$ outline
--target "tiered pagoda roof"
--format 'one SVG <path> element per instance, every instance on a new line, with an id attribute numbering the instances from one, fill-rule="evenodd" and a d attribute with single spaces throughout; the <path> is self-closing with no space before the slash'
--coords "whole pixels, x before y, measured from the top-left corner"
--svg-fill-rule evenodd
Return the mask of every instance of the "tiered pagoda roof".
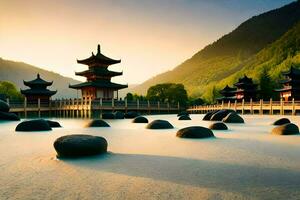
<path id="1" fill-rule="evenodd" d="M 282 72 L 282 76 L 283 75 L 287 78 L 285 79 L 280 81 L 281 84 L 283 84 L 283 88 L 279 89 L 275 89 L 274 91 L 279 92 L 293 92 L 292 96 L 300 96 L 300 69 L 295 68 L 292 66 L 289 71 Z"/>
<path id="2" fill-rule="evenodd" d="M 95 56 L 93 52 L 92 54 L 89 58 L 81 60 L 77 60 L 77 63 L 82 64 L 88 65 L 90 69 L 83 71 L 79 72 L 75 72 L 76 75 L 83 76 L 87 78 L 87 82 L 79 83 L 81 84 L 70 85 L 69 87 L 74 89 L 78 89 L 87 87 L 106 88 L 112 89 L 116 90 L 126 88 L 128 87 L 128 85 L 124 85 L 111 82 L 111 78 L 117 76 L 119 76 L 123 74 L 123 72 L 117 72 L 108 70 L 108 67 L 113 64 L 116 64 L 121 62 L 121 60 L 118 60 L 112 59 L 106 56 L 101 53 L 100 45 L 98 45 L 97 52 Z"/>
<path id="3" fill-rule="evenodd" d="M 27 96 L 28 95 L 33 95 L 49 96 L 49 97 L 57 93 L 57 91 L 52 91 L 48 89 L 47 88 L 47 87 L 52 85 L 53 83 L 53 81 L 51 82 L 46 81 L 41 78 L 39 74 L 37 74 L 37 78 L 31 81 L 23 81 L 24 85 L 25 85 L 31 88 L 29 89 L 21 90 L 21 93 Z"/>
<path id="4" fill-rule="evenodd" d="M 229 87 L 227 84 L 223 89 L 218 92 L 223 96 L 219 98 L 216 99 L 219 101 L 225 100 L 223 101 L 231 100 L 235 100 L 236 98 L 235 94 L 236 92 L 236 88 Z"/>
<path id="5" fill-rule="evenodd" d="M 252 78 L 248 78 L 245 74 L 243 78 L 239 78 L 238 82 L 233 85 L 239 88 L 241 88 L 249 86 L 255 86 L 256 88 L 257 84 L 254 84 Z"/>

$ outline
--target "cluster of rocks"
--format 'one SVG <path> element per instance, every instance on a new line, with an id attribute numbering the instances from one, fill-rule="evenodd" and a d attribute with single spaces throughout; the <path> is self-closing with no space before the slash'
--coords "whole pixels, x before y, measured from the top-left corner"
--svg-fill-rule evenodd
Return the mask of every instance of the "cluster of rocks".
<path id="1" fill-rule="evenodd" d="M 289 119 L 285 118 L 282 118 L 277 120 L 272 124 L 276 126 L 276 127 L 272 129 L 271 134 L 278 135 L 294 135 L 299 134 L 299 130 L 298 126 L 292 123 L 291 122 Z"/>
<path id="2" fill-rule="evenodd" d="M 12 113 L 9 112 L 10 108 L 8 104 L 5 101 L 1 100 L 0 101 L 0 120 L 7 121 L 19 121 L 20 119 L 16 114 Z"/>
<path id="3" fill-rule="evenodd" d="M 27 120 L 22 122 L 18 124 L 15 130 L 15 131 L 20 132 L 24 132 L 41 131 L 49 131 L 53 129 L 51 128 L 58 128 L 62 126 L 58 123 L 59 122 L 48 120 L 40 119 L 37 119 L 33 120 Z"/>
<path id="4" fill-rule="evenodd" d="M 228 109 L 222 109 L 224 110 L 219 110 L 208 112 L 203 118 L 203 120 L 210 121 L 222 121 L 226 123 L 244 123 L 244 121 L 242 117 L 239 114 L 232 110 Z"/>
<path id="5" fill-rule="evenodd" d="M 180 112 L 177 116 L 179 121 L 180 120 L 191 120 L 191 119 L 188 112 L 187 111 L 184 111 Z"/>

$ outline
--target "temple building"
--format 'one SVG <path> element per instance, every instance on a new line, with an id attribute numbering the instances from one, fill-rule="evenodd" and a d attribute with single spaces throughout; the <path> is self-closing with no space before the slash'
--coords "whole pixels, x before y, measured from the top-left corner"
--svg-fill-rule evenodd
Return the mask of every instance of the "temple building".
<path id="1" fill-rule="evenodd" d="M 257 92 L 258 92 L 257 88 L 257 84 L 254 84 L 252 78 L 248 78 L 245 74 L 244 77 L 239 79 L 237 83 L 234 84 L 234 85 L 237 89 L 236 88 L 235 94 L 236 98 L 238 101 L 243 99 L 246 101 L 250 101 L 250 99 L 255 100 L 256 100 L 257 96 Z"/>
<path id="2" fill-rule="evenodd" d="M 81 90 L 82 98 L 85 99 L 106 99 L 108 100 L 116 98 L 118 99 L 118 90 L 129 87 L 127 85 L 123 85 L 111 82 L 111 77 L 119 76 L 123 74 L 122 72 L 118 72 L 107 70 L 110 65 L 116 64 L 121 62 L 121 60 L 115 60 L 108 57 L 102 54 L 100 49 L 100 45 L 98 45 L 97 54 L 92 53 L 92 54 L 89 58 L 81 60 L 77 60 L 77 63 L 87 65 L 89 69 L 81 72 L 74 73 L 79 76 L 83 76 L 87 78 L 87 81 L 79 84 L 71 85 L 69 87 L 74 89 Z"/>
<path id="3" fill-rule="evenodd" d="M 221 102 L 224 101 L 222 102 L 234 101 L 236 98 L 235 94 L 236 90 L 236 88 L 232 88 L 227 85 L 226 84 L 226 88 L 225 86 L 219 93 L 223 96 L 219 98 L 217 98 L 218 103 L 219 102 Z"/>
<path id="4" fill-rule="evenodd" d="M 279 89 L 276 89 L 275 91 L 280 93 L 280 97 L 285 101 L 289 101 L 293 99 L 296 100 L 300 100 L 300 70 L 293 67 L 288 71 L 281 74 L 285 76 L 285 80 L 280 81 L 281 84 L 283 84 L 283 88 Z"/>
<path id="5" fill-rule="evenodd" d="M 56 91 L 52 91 L 48 89 L 47 88 L 47 87 L 52 85 L 54 81 L 50 82 L 46 81 L 41 78 L 39 74 L 37 74 L 37 78 L 31 81 L 23 81 L 24 85 L 29 87 L 30 89 L 21 90 L 21 93 L 26 96 L 27 100 L 30 101 L 36 101 L 39 99 L 44 102 L 48 102 L 49 101 L 51 96 L 55 95 L 58 92 Z"/>

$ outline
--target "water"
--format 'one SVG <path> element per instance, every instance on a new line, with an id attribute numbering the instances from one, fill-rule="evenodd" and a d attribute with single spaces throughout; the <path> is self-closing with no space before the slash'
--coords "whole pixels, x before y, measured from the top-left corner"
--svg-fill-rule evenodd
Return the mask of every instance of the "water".
<path id="1" fill-rule="evenodd" d="M 112 128 L 82 128 L 89 120 L 77 119 L 53 119 L 60 122 L 63 127 L 49 132 L 35 132 L 31 133 L 13 132 L 18 122 L 8 122 L 0 124 L 0 199 L 142 199 L 300 199 L 300 135 L 290 136 L 279 136 L 271 135 L 272 122 L 280 116 L 244 116 L 246 124 L 240 125 L 229 125 L 229 131 L 214 131 L 216 138 L 210 139 L 182 139 L 175 136 L 177 130 L 184 127 L 195 125 L 208 126 L 211 122 L 202 121 L 202 115 L 191 115 L 192 121 L 178 121 L 175 115 L 146 116 L 150 121 L 156 119 L 164 119 L 170 121 L 176 128 L 168 130 L 151 130 L 145 129 L 145 124 L 134 124 L 129 120 L 106 120 Z M 106 138 L 109 144 L 109 153 L 105 155 L 73 160 L 57 160 L 53 144 L 56 138 L 69 134 L 89 134 L 102 136 Z M 292 122 L 300 126 L 300 117 L 289 117 Z"/>

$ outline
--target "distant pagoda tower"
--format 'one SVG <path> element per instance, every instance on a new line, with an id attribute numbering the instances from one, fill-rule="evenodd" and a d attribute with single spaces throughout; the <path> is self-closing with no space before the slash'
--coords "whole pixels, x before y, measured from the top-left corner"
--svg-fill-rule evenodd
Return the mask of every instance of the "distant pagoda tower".
<path id="1" fill-rule="evenodd" d="M 46 102 L 50 100 L 50 97 L 57 93 L 57 91 L 52 91 L 48 89 L 47 88 L 47 87 L 52 85 L 54 81 L 50 82 L 46 81 L 41 78 L 39 74 L 37 74 L 37 78 L 31 81 L 23 81 L 24 85 L 29 87 L 30 89 L 21 90 L 21 93 L 26 96 L 27 100 L 30 101 L 35 101 L 39 99 L 44 102 Z"/>
<path id="2" fill-rule="evenodd" d="M 254 84 L 252 78 L 248 78 L 245 74 L 244 77 L 239 79 L 237 83 L 234 84 L 237 88 L 235 92 L 235 95 L 237 100 L 241 100 L 243 99 L 246 101 L 250 101 L 250 99 L 255 100 L 256 100 L 257 92 L 258 92 L 257 88 L 257 84 Z"/>
<path id="3" fill-rule="evenodd" d="M 110 100 L 114 98 L 114 92 L 117 92 L 116 98 L 118 98 L 118 90 L 129 87 L 127 85 L 123 85 L 111 82 L 111 78 L 115 76 L 119 76 L 123 74 L 122 72 L 116 72 L 108 70 L 108 67 L 111 65 L 116 64 L 121 62 L 121 60 L 115 60 L 105 56 L 101 53 L 100 49 L 100 45 L 98 45 L 97 54 L 92 53 L 92 56 L 86 59 L 81 60 L 77 60 L 77 63 L 81 64 L 88 65 L 89 69 L 84 71 L 74 73 L 77 75 L 86 77 L 88 81 L 78 84 L 68 86 L 74 89 L 81 90 L 83 100 L 84 99 L 101 99 L 99 98 Z"/>
<path id="4" fill-rule="evenodd" d="M 219 102 L 221 102 L 224 101 L 222 102 L 234 101 L 236 98 L 235 94 L 236 90 L 236 88 L 232 88 L 227 85 L 224 88 L 218 92 L 223 96 L 219 98 L 217 98 L 218 103 Z"/>
<path id="5" fill-rule="evenodd" d="M 293 67 L 291 67 L 289 71 L 285 72 L 282 72 L 282 75 L 284 75 L 286 79 L 279 82 L 282 84 L 283 84 L 283 88 L 279 89 L 275 89 L 275 91 L 280 93 L 280 97 L 285 101 L 288 101 L 293 99 L 294 98 L 296 100 L 300 100 L 300 70 Z"/>

